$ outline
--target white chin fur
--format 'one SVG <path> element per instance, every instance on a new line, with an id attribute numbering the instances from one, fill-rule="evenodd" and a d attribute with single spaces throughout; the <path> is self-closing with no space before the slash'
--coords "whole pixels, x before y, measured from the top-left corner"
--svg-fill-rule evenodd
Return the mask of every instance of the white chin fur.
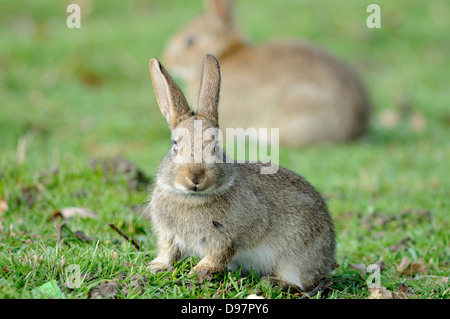
<path id="1" fill-rule="evenodd" d="M 227 182 L 219 186 L 214 185 L 202 191 L 193 191 L 188 189 L 182 185 L 175 182 L 174 185 L 170 185 L 165 183 L 157 183 L 159 187 L 160 185 L 164 190 L 174 194 L 180 194 L 196 196 L 207 195 L 214 195 L 224 191 L 229 188 L 234 184 L 235 176 L 233 175 Z"/>
<path id="2" fill-rule="evenodd" d="M 160 185 L 163 189 L 172 193 L 178 194 L 193 195 L 206 195 L 215 194 L 217 189 L 218 188 L 214 186 L 202 191 L 194 191 L 187 188 L 180 184 L 176 183 L 173 184 L 175 185 L 160 184 Z"/>

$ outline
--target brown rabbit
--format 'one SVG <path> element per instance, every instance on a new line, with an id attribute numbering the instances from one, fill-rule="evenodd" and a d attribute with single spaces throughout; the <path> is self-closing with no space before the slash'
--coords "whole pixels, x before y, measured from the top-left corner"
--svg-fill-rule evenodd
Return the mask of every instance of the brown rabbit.
<path id="1" fill-rule="evenodd" d="M 329 275 L 334 266 L 335 242 L 334 228 L 323 199 L 309 183 L 300 176 L 282 167 L 273 174 L 260 174 L 262 163 L 237 163 L 229 159 L 212 134 L 209 139 L 202 140 L 208 130 L 218 130 L 218 106 L 221 76 L 218 62 L 214 56 L 206 55 L 204 59 L 203 72 L 196 113 L 191 110 L 182 92 L 156 58 L 150 60 L 149 67 L 158 105 L 172 133 L 173 144 L 169 153 L 164 158 L 159 168 L 147 216 L 151 221 L 158 240 L 158 255 L 148 266 L 154 272 L 169 270 L 173 263 L 187 256 L 194 255 L 202 258 L 193 270 L 199 276 L 210 275 L 227 267 L 232 270 L 242 266 L 244 273 L 252 270 L 262 276 L 271 276 L 301 290 L 308 291 Z M 195 160 L 200 153 L 210 154 L 215 161 Z M 201 131 L 195 131 L 199 122 L 202 127 Z"/>
<path id="2" fill-rule="evenodd" d="M 224 78 L 221 90 L 221 113 L 220 124 L 222 128 L 230 127 L 279 128 L 281 146 L 300 146 L 317 143 L 346 141 L 359 137 L 367 131 L 371 106 L 364 85 L 352 69 L 324 50 L 311 44 L 292 39 L 278 40 L 259 45 L 248 45 L 232 20 L 232 0 L 209 0 L 209 12 L 184 26 L 169 41 L 165 50 L 163 60 L 169 71 L 184 81 L 189 102 L 195 101 L 200 80 L 200 71 L 201 59 L 206 52 L 216 56 L 220 62 Z"/>

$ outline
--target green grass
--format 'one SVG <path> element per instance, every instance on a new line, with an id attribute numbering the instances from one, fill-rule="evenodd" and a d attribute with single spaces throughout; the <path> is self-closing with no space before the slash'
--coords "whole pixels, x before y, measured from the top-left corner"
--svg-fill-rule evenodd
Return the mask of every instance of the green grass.
<path id="1" fill-rule="evenodd" d="M 118 288 L 113 295 L 118 298 L 244 298 L 253 293 L 269 298 L 299 298 L 262 283 L 254 275 L 244 278 L 237 273 L 223 273 L 203 282 L 189 274 L 195 259 L 190 258 L 178 263 L 172 272 L 153 275 L 146 270 L 146 265 L 156 254 L 155 240 L 148 222 L 136 209 L 148 203 L 149 189 L 130 186 L 130 174 L 109 172 L 88 165 L 91 158 L 109 158 L 120 155 L 130 160 L 152 180 L 160 160 L 170 147 L 169 132 L 156 104 L 147 66 L 150 57 L 160 56 L 167 37 L 183 23 L 202 11 L 202 1 L 84 1 L 81 29 L 68 30 L 65 23 L 67 2 L 30 1 L 19 3 L 7 0 L 0 3 L 0 196 L 10 207 L 0 212 L 0 298 L 34 298 L 32 290 L 52 280 L 56 281 L 67 298 L 89 298 L 101 284 L 117 280 Z M 450 136 L 449 49 L 450 9 L 446 1 L 378 1 L 382 14 L 382 29 L 369 29 L 365 26 L 367 1 L 285 1 L 281 7 L 279 1 L 252 1 L 239 2 L 237 17 L 241 26 L 255 42 L 286 35 L 303 37 L 324 46 L 358 68 L 368 83 L 375 105 L 370 136 L 355 143 L 280 150 L 280 163 L 304 176 L 324 195 L 336 226 L 338 267 L 331 276 L 333 284 L 317 298 L 368 298 L 370 294 L 366 281 L 369 274 L 350 265 L 382 262 L 381 285 L 396 294 L 401 284 L 408 286 L 408 298 L 449 298 L 449 260 Z M 97 219 L 67 218 L 60 243 L 52 213 L 67 207 L 85 207 L 97 212 Z M 75 265 L 87 279 L 72 290 L 66 285 L 71 278 L 70 265 Z M 141 244 L 139 252 L 108 226 L 111 222 Z M 404 257 L 423 268 L 406 274 L 397 269 Z M 94 238 L 85 243 L 73 235 L 76 230 Z M 132 288 L 142 276 L 142 289 Z M 395 248 L 404 238 L 406 244 Z"/>

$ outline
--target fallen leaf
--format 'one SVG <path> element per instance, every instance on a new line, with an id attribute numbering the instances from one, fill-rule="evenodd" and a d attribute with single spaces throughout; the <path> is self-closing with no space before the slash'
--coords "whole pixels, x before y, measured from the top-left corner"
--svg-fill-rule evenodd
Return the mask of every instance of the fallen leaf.
<path id="1" fill-rule="evenodd" d="M 401 261 L 400 265 L 397 265 L 397 270 L 400 274 L 401 275 L 413 275 L 418 273 L 427 274 L 427 271 L 426 266 L 423 260 L 419 260 L 418 262 L 410 262 L 405 256 Z"/>
<path id="2" fill-rule="evenodd" d="M 246 299 L 265 299 L 265 297 L 263 296 L 259 296 L 256 294 L 252 294 L 248 295 Z"/>
<path id="3" fill-rule="evenodd" d="M 85 67 L 77 71 L 79 78 L 83 84 L 89 87 L 98 87 L 102 85 L 103 79 L 101 74 L 95 70 Z"/>
<path id="4" fill-rule="evenodd" d="M 67 262 L 65 258 L 64 257 L 63 255 L 62 257 L 59 265 L 62 269 L 66 264 Z"/>
<path id="5" fill-rule="evenodd" d="M 393 299 L 405 299 L 407 298 L 412 295 L 409 292 L 409 290 L 406 284 L 402 283 L 401 283 L 397 290 L 397 293 L 393 293 Z"/>
<path id="6" fill-rule="evenodd" d="M 408 258 L 404 257 L 403 257 L 399 265 L 397 265 L 397 269 L 398 271 L 402 271 L 403 269 L 407 267 L 407 266 L 410 262 Z"/>
<path id="7" fill-rule="evenodd" d="M 351 263 L 349 264 L 351 268 L 356 270 L 359 271 L 367 273 L 371 273 L 373 269 L 373 268 L 369 266 L 377 265 L 379 267 L 379 271 L 381 271 L 385 269 L 385 268 L 382 261 L 378 261 L 374 264 L 373 264 L 366 266 L 364 263 L 356 264 Z"/>
<path id="8" fill-rule="evenodd" d="M 424 130 L 426 126 L 426 120 L 424 116 L 424 115 L 417 111 L 415 111 L 410 115 L 409 120 L 409 122 L 412 128 L 415 132 L 420 132 Z"/>
<path id="9" fill-rule="evenodd" d="M 367 268 L 367 266 L 366 265 L 362 263 L 360 264 L 355 264 L 351 263 L 349 264 L 351 268 L 357 270 L 365 272 Z"/>
<path id="10" fill-rule="evenodd" d="M 0 216 L 6 211 L 9 209 L 8 204 L 7 204 L 6 200 L 1 197 L 0 198 Z"/>
<path id="11" fill-rule="evenodd" d="M 403 239 L 398 243 L 390 246 L 389 245 L 389 249 L 393 252 L 395 252 L 399 250 L 404 249 L 407 245 L 408 243 L 412 241 L 411 238 L 407 237 Z"/>
<path id="12" fill-rule="evenodd" d="M 379 121 L 382 126 L 388 128 L 394 128 L 398 126 L 399 125 L 401 121 L 401 117 L 398 111 L 394 110 L 385 110 L 379 114 Z"/>
<path id="13" fill-rule="evenodd" d="M 80 207 L 70 207 L 59 210 L 53 212 L 52 217 L 55 218 L 61 217 L 65 219 L 74 217 L 75 216 L 79 216 L 83 218 L 89 218 L 96 219 L 97 217 L 96 213 L 93 211 L 89 209 Z"/>
<path id="14" fill-rule="evenodd" d="M 393 296 L 392 292 L 388 291 L 386 287 L 381 287 L 379 288 L 370 288 L 369 291 L 370 294 L 369 299 L 392 299 L 393 297 Z"/>
<path id="15" fill-rule="evenodd" d="M 405 294 L 409 292 L 407 285 L 403 283 L 402 282 L 398 288 L 398 292 L 400 292 Z"/>
<path id="16" fill-rule="evenodd" d="M 411 263 L 411 265 L 405 269 L 402 273 L 403 274 L 407 274 L 405 275 L 412 274 L 421 273 L 425 275 L 428 273 L 426 266 L 423 260 L 419 260 L 421 261 Z"/>
<path id="17" fill-rule="evenodd" d="M 13 224 L 10 224 L 9 231 L 10 229 L 9 236 L 11 237 L 15 237 L 16 235 L 16 234 L 13 230 Z"/>
<path id="18" fill-rule="evenodd" d="M 385 269 L 385 268 L 383 264 L 383 261 L 378 261 L 374 264 L 376 264 L 380 267 L 380 271 L 386 270 Z"/>

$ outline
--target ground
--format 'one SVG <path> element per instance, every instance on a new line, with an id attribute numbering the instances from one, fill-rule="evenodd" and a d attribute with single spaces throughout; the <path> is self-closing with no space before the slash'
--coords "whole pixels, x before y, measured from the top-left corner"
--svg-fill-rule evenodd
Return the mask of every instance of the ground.
<path id="1" fill-rule="evenodd" d="M 202 1 L 81 1 L 81 29 L 68 29 L 66 8 L 71 2 L 31 1 L 21 4 L 8 0 L 0 3 L 0 247 L 0 298 L 66 297 L 71 298 L 243 298 L 253 294 L 267 298 L 297 298 L 301 296 L 261 283 L 256 276 L 243 277 L 236 273 L 222 273 L 208 280 L 200 280 L 188 274 L 197 260 L 189 258 L 178 263 L 171 272 L 152 275 L 145 266 L 156 254 L 155 240 L 148 221 L 142 216 L 159 161 L 170 148 L 170 134 L 157 107 L 147 67 L 149 58 L 160 56 L 168 36 L 182 24 L 203 11 Z M 449 57 L 450 41 L 448 36 L 450 8 L 446 0 L 408 2 L 380 0 L 381 29 L 369 29 L 366 24 L 368 1 L 283 1 L 252 1 L 238 1 L 237 19 L 251 40 L 258 43 L 278 36 L 297 36 L 321 45 L 356 67 L 366 81 L 375 105 L 369 136 L 353 143 L 280 150 L 280 164 L 302 175 L 316 187 L 325 198 L 336 227 L 337 239 L 337 266 L 326 289 L 314 298 L 449 298 L 449 256 L 450 124 Z M 58 294 L 40 292 L 43 284 L 51 285 Z M 137 244 L 130 243 L 108 224 L 113 224 Z"/>

